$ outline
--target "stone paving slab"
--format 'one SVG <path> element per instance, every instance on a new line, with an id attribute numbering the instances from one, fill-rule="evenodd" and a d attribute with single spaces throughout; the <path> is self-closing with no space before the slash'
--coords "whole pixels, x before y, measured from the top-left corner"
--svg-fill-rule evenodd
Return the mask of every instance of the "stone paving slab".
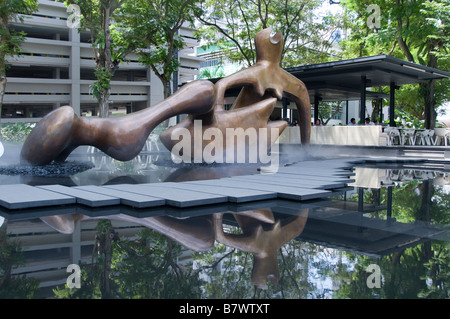
<path id="1" fill-rule="evenodd" d="M 173 190 L 173 183 L 148 183 L 150 184 L 110 185 L 105 187 L 122 190 L 133 193 L 157 197 L 165 199 L 167 205 L 178 207 L 190 207 L 200 205 L 204 205 L 222 203 L 228 201 L 228 196 L 224 195 L 197 192 L 192 190 L 177 189 Z"/>
<path id="2" fill-rule="evenodd" d="M 355 175 L 352 171 L 348 171 L 344 170 L 340 171 L 335 170 L 325 171 L 323 169 L 315 168 L 317 169 L 312 168 L 300 167 L 283 167 L 278 170 L 277 174 L 284 174 L 301 175 L 315 177 L 316 179 L 327 180 L 346 177 Z"/>
<path id="3" fill-rule="evenodd" d="M 250 181 L 254 181 L 260 183 L 275 185 L 280 185 L 310 188 L 328 189 L 333 188 L 338 188 L 347 186 L 347 181 L 344 182 L 320 181 L 313 179 L 304 179 L 301 177 L 297 177 L 293 178 L 287 174 L 286 177 L 276 176 L 254 175 L 251 176 L 241 176 L 231 177 L 232 180 Z"/>
<path id="4" fill-rule="evenodd" d="M 355 173 L 353 172 L 347 171 L 349 172 L 344 171 L 341 173 L 333 175 L 324 175 L 322 176 L 314 173 L 314 171 L 310 169 L 306 170 L 308 171 L 279 171 L 275 174 L 272 175 L 285 176 L 289 176 L 293 178 L 296 178 L 301 177 L 307 179 L 311 179 L 325 181 L 335 181 L 346 180 L 355 175 Z M 260 174 L 263 175 L 268 175 L 266 174 Z"/>
<path id="5" fill-rule="evenodd" d="M 210 193 L 215 194 L 228 196 L 228 201 L 234 203 L 241 203 L 246 202 L 263 200 L 276 198 L 277 196 L 276 192 L 260 190 L 249 189 L 243 188 L 231 188 L 223 186 L 207 185 L 201 183 L 195 182 L 184 182 L 178 183 L 172 187 L 177 188 L 192 190 L 198 192 Z"/>
<path id="6" fill-rule="evenodd" d="M 324 190 L 315 189 L 311 189 L 296 187 L 292 187 L 280 185 L 274 185 L 250 182 L 251 181 L 244 181 L 234 180 L 231 178 L 225 178 L 217 180 L 207 180 L 200 182 L 205 185 L 222 186 L 233 188 L 240 188 L 258 190 L 276 192 L 278 198 L 290 199 L 295 200 L 306 200 L 325 197 L 330 196 L 331 192 Z"/>
<path id="7" fill-rule="evenodd" d="M 166 203 L 165 199 L 157 197 L 147 195 L 143 195 L 129 192 L 126 191 L 126 187 L 123 189 L 114 189 L 102 186 L 79 186 L 73 188 L 94 193 L 96 193 L 108 196 L 120 198 L 120 202 L 125 205 L 138 208 L 146 208 L 151 207 L 162 206 Z"/>
<path id="8" fill-rule="evenodd" d="M 34 188 L 36 188 L 54 192 L 62 194 L 69 196 L 75 197 L 77 203 L 92 207 L 96 207 L 116 205 L 120 205 L 120 198 L 104 195 L 97 193 L 93 193 L 89 191 L 82 190 L 71 187 L 59 185 L 46 185 L 44 186 L 38 186 Z"/>
<path id="9" fill-rule="evenodd" d="M 76 203 L 76 197 L 65 195 L 42 189 L 38 189 L 35 187 L 23 184 L 12 184 L 10 185 L 0 185 L 0 206 L 10 209 L 20 209 L 36 207 L 59 205 L 74 204 Z"/>

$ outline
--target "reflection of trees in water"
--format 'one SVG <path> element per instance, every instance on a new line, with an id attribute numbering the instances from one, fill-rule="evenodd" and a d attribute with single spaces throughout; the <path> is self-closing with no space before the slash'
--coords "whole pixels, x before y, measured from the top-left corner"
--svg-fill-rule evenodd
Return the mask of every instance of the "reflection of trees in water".
<path id="1" fill-rule="evenodd" d="M 377 259 L 294 240 L 283 246 L 278 252 L 280 279 L 277 285 L 269 284 L 267 290 L 256 288 L 252 281 L 253 255 L 218 243 L 206 252 L 195 252 L 185 259 L 185 249 L 163 235 L 148 229 L 141 231 L 135 239 L 119 239 L 112 235 L 113 229 L 105 224 L 97 243 L 105 247 L 96 249 L 94 265 L 82 265 L 81 289 L 60 288 L 54 291 L 59 298 L 203 298 L 293 298 L 297 299 L 314 298 L 415 298 L 419 297 L 448 298 L 449 274 L 449 244 L 442 242 L 424 243 Z M 368 277 L 367 266 L 374 263 L 380 266 L 383 277 L 381 289 L 367 287 L 366 281 Z M 108 277 L 108 284 L 101 281 Z M 108 253 L 112 257 L 108 264 Z M 107 237 L 111 239 L 109 246 Z"/>
<path id="2" fill-rule="evenodd" d="M 341 282 L 340 289 L 335 292 L 334 298 L 343 298 L 359 299 L 370 298 L 392 299 L 433 298 L 449 298 L 449 292 L 448 288 L 450 283 L 449 260 L 449 247 L 447 243 L 437 242 L 426 248 L 427 244 L 421 244 L 381 258 L 376 260 L 370 257 L 345 253 L 351 262 L 355 264 L 354 270 L 350 271 L 344 266 L 337 269 L 328 269 L 328 272 L 332 278 Z M 382 278 L 381 288 L 369 288 L 366 282 L 370 273 L 365 271 L 370 264 L 377 264 L 381 270 Z M 432 251 L 432 256 L 430 259 L 426 250 Z M 340 280 L 345 277 L 347 280 Z"/>
<path id="3" fill-rule="evenodd" d="M 183 251 L 182 247 L 166 237 L 149 229 L 141 230 L 135 239 L 118 238 L 115 233 L 110 220 L 100 220 L 97 229 L 96 240 L 92 263 L 88 265 L 81 265 L 82 276 L 80 289 L 72 289 L 60 287 L 54 290 L 56 296 L 60 298 L 181 298 L 199 298 L 199 281 L 190 268 L 186 268 L 178 264 L 177 260 Z"/>
<path id="4" fill-rule="evenodd" d="M 182 246 L 153 230 L 145 229 L 132 239 L 117 238 L 109 220 L 104 220 L 97 229 L 96 245 L 93 265 L 82 265 L 82 289 L 56 288 L 55 295 L 62 298 L 269 298 L 448 298 L 450 280 L 449 261 L 449 242 L 428 241 L 376 259 L 292 239 L 276 251 L 280 277 L 277 285 L 269 283 L 267 289 L 258 289 L 252 280 L 252 270 L 254 266 L 254 255 L 217 242 L 212 248 L 206 251 L 187 254 Z M 402 223 L 426 222 L 432 224 L 449 225 L 450 198 L 443 188 L 433 185 L 431 181 L 414 181 L 394 188 L 391 216 Z M 381 288 L 368 288 L 367 281 L 369 274 L 366 270 L 370 264 L 379 264 L 383 278 Z M 364 191 L 364 202 L 386 204 L 388 192 L 385 187 L 378 192 Z M 386 209 L 364 213 L 366 217 L 382 219 L 387 217 Z M 228 226 L 228 231 L 243 235 L 240 228 Z"/>
<path id="5" fill-rule="evenodd" d="M 434 241 L 430 240 L 413 247 L 407 248 L 376 260 L 370 257 L 344 253 L 351 262 L 356 264 L 355 270 L 350 274 L 346 268 L 336 270 L 329 268 L 329 274 L 336 279 L 347 277 L 347 280 L 342 281 L 343 285 L 338 291 L 335 296 L 339 298 L 450 298 L 449 288 L 450 284 L 450 244 L 445 241 Z M 393 191 L 392 217 L 403 223 L 425 223 L 433 225 L 448 225 L 450 217 L 449 211 L 450 203 L 450 195 L 441 187 L 433 185 L 433 180 L 413 181 L 396 187 Z M 366 281 L 369 274 L 366 270 L 368 265 L 373 263 L 379 265 L 384 278 L 381 289 L 372 289 L 367 287 Z M 387 188 L 382 188 L 377 199 L 378 193 L 373 190 L 364 191 L 364 203 L 373 203 L 374 199 L 380 200 L 381 205 L 387 203 Z M 386 211 L 377 211 L 366 215 L 376 218 L 386 218 Z"/>
<path id="6" fill-rule="evenodd" d="M 33 298 L 39 289 L 39 282 L 33 278 L 27 278 L 24 276 L 16 276 L 12 274 L 12 270 L 16 267 L 21 266 L 25 264 L 25 258 L 22 252 L 21 246 L 19 242 L 10 240 L 8 239 L 7 230 L 7 220 L 5 220 L 2 226 L 0 224 L 0 299 L 14 299 Z"/>
<path id="7" fill-rule="evenodd" d="M 314 284 L 308 280 L 308 274 L 310 265 L 309 258 L 311 254 L 317 247 L 298 241 L 292 241 L 281 248 L 278 252 L 278 262 L 280 274 L 280 278 L 277 286 L 268 282 L 268 289 L 260 289 L 253 285 L 252 279 L 253 257 L 251 253 L 247 253 L 236 249 L 232 249 L 222 244 L 215 245 L 209 252 L 196 253 L 193 257 L 200 275 L 204 279 L 202 298 L 230 298 L 234 299 L 259 298 L 306 298 L 310 297 L 310 293 L 314 288 Z"/>

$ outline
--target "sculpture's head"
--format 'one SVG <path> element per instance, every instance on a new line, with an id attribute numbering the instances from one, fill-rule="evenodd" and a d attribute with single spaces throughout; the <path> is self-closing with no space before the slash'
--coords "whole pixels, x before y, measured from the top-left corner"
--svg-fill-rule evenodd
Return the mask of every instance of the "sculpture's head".
<path id="1" fill-rule="evenodd" d="M 279 32 L 272 36 L 271 37 L 272 31 L 269 27 L 258 32 L 255 37 L 256 55 L 257 62 L 263 60 L 269 61 L 275 63 L 280 64 L 283 47 L 284 42 L 282 34 Z"/>

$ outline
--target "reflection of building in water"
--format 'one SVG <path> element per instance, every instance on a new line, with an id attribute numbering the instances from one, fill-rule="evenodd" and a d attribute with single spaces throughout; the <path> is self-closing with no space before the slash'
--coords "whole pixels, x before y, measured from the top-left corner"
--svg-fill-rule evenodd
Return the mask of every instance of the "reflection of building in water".
<path id="1" fill-rule="evenodd" d="M 77 221 L 73 233 L 69 234 L 60 233 L 39 219 L 27 219 L 29 220 L 12 221 L 8 221 L 7 227 L 7 232 L 10 239 L 20 243 L 26 261 L 26 265 L 14 268 L 11 275 L 16 275 L 29 277 L 38 279 L 40 283 L 40 287 L 45 291 L 54 288 L 58 285 L 64 285 L 70 273 L 67 273 L 67 267 L 71 264 L 88 264 L 92 262 L 93 246 L 95 242 L 95 228 L 97 224 L 97 220 L 89 220 Z M 133 239 L 139 230 L 143 229 L 144 227 L 132 223 L 120 221 L 111 221 L 115 231 L 122 237 Z"/>

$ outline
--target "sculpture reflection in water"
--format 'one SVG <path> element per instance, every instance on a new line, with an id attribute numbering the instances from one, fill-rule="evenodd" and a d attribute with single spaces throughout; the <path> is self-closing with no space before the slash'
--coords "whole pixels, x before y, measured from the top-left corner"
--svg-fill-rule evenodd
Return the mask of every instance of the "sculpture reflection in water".
<path id="1" fill-rule="evenodd" d="M 254 256 L 252 274 L 252 280 L 255 286 L 262 289 L 268 289 L 267 280 L 270 280 L 272 284 L 277 285 L 280 276 L 279 272 L 277 256 L 278 251 L 282 246 L 301 234 L 306 224 L 308 213 L 308 209 L 304 209 L 300 211 L 298 216 L 293 216 L 283 219 L 279 219 L 275 220 L 271 209 L 261 209 L 243 213 L 233 213 L 234 217 L 238 223 L 242 231 L 240 235 L 224 233 L 222 225 L 223 214 L 214 214 L 216 232 L 216 240 L 228 246 L 234 247 L 242 251 L 251 253 Z"/>
<path id="2" fill-rule="evenodd" d="M 269 280 L 274 284 L 278 284 L 279 274 L 277 256 L 278 250 L 285 244 L 302 233 L 308 217 L 308 209 L 300 210 L 298 216 L 292 216 L 277 220 L 270 209 L 258 209 L 235 213 L 227 212 L 204 216 L 181 219 L 165 216 L 138 218 L 122 214 L 98 217 L 90 217 L 80 214 L 74 214 L 40 217 L 44 222 L 59 232 L 66 234 L 73 233 L 78 221 L 89 219 L 105 219 L 135 223 L 156 231 L 177 242 L 183 246 L 194 251 L 201 252 L 207 251 L 213 247 L 215 241 L 253 255 L 252 281 L 257 288 L 268 289 L 267 280 Z M 226 233 L 223 229 L 223 217 L 225 213 L 232 213 L 242 231 L 240 235 Z"/>
<path id="3" fill-rule="evenodd" d="M 161 140 L 170 151 L 177 142 L 171 138 L 176 129 L 184 128 L 193 133 L 196 120 L 202 120 L 201 137 L 209 128 L 216 128 L 215 132 L 222 132 L 223 141 L 208 139 L 199 142 L 203 151 L 206 145 L 214 142 L 217 151 L 221 151 L 224 156 L 231 145 L 226 140 L 226 130 L 230 128 L 255 129 L 259 135 L 261 127 L 269 130 L 261 131 L 268 136 L 257 135 L 258 141 L 266 141 L 268 145 L 267 151 L 279 135 L 273 137 L 271 128 L 275 128 L 280 134 L 287 124 L 285 121 L 268 121 L 277 101 L 285 97 L 295 101 L 299 113 L 301 137 L 302 144 L 307 145 L 310 139 L 310 125 L 311 113 L 308 93 L 304 83 L 280 67 L 283 39 L 280 32 L 271 37 L 271 29 L 265 29 L 256 34 L 255 41 L 257 64 L 222 79 L 215 84 L 207 80 L 198 80 L 187 84 L 165 100 L 149 108 L 119 117 L 102 119 L 98 118 L 78 117 L 70 106 L 61 107 L 46 115 L 36 126 L 30 134 L 22 147 L 21 160 L 32 165 L 45 165 L 54 161 L 64 161 L 74 149 L 81 145 L 88 145 L 96 147 L 108 155 L 120 161 L 127 161 L 132 159 L 141 151 L 153 129 L 160 123 L 167 119 L 180 114 L 189 114 L 186 120 L 160 134 Z M 231 88 L 242 88 L 230 111 L 225 111 L 224 104 L 226 91 Z M 194 145 L 194 134 L 191 134 L 191 144 Z"/>

